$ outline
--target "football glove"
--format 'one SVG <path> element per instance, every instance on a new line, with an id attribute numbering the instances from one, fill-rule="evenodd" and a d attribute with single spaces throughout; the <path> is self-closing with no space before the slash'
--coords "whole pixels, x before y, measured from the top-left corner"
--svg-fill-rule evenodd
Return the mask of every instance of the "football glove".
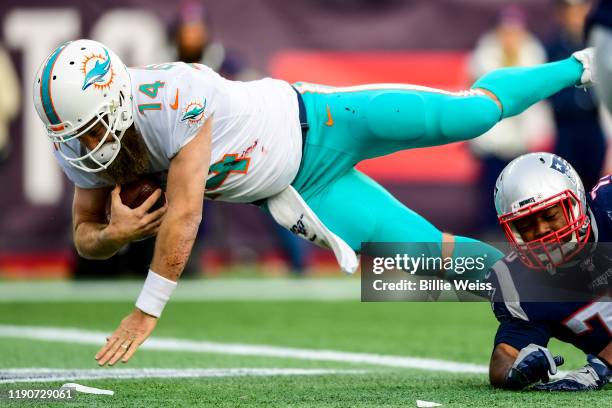
<path id="1" fill-rule="evenodd" d="M 594 58 L 595 49 L 591 47 L 576 52 L 571 55 L 580 62 L 583 66 L 583 71 L 580 82 L 580 87 L 588 87 L 592 85 L 596 82 L 596 76 Z"/>
<path id="2" fill-rule="evenodd" d="M 533 389 L 545 391 L 580 391 L 597 390 L 601 389 L 609 382 L 612 377 L 612 370 L 600 359 L 593 355 L 587 355 L 587 364 L 583 367 L 569 373 L 562 379 L 545 384 L 536 384 Z"/>
<path id="3" fill-rule="evenodd" d="M 564 361 L 561 356 L 553 356 L 547 348 L 534 344 L 530 344 L 522 349 L 521 349 L 512 367 L 506 376 L 506 388 L 516 390 L 522 389 L 526 387 L 541 381 L 544 382 L 549 382 L 549 374 L 552 375 L 556 374 L 558 366 L 562 365 Z"/>

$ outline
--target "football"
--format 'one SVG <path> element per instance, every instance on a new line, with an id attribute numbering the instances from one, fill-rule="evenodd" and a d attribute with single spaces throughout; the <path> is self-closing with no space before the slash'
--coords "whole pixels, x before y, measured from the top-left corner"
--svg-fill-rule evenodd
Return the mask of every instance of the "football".
<path id="1" fill-rule="evenodd" d="M 161 188 L 161 185 L 153 179 L 149 177 L 143 177 L 121 186 L 120 197 L 123 204 L 133 209 L 138 207 L 143 204 L 146 199 L 154 193 L 157 189 Z M 163 193 L 148 212 L 151 212 L 162 207 L 166 201 Z M 111 196 L 109 195 L 106 205 L 106 216 L 107 220 L 110 220 L 111 200 Z"/>

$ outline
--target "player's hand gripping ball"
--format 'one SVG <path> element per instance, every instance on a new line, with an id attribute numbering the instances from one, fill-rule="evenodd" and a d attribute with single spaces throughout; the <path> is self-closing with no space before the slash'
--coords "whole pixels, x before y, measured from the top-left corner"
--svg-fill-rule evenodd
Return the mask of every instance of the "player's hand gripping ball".
<path id="1" fill-rule="evenodd" d="M 149 177 L 144 177 L 121 186 L 120 196 L 122 203 L 132 209 L 136 208 L 143 204 L 145 200 L 153 194 L 156 190 L 161 188 L 161 185 Z M 164 206 L 166 202 L 165 195 L 162 193 L 159 198 L 148 211 L 150 213 Z M 110 195 L 106 203 L 106 219 L 109 223 L 111 214 L 111 198 Z"/>
<path id="2" fill-rule="evenodd" d="M 121 246 L 134 241 L 138 241 L 155 236 L 159 230 L 168 207 L 164 194 L 158 184 L 149 179 L 142 179 L 122 186 L 117 186 L 111 191 L 107 208 L 107 225 L 105 229 L 107 239 Z"/>

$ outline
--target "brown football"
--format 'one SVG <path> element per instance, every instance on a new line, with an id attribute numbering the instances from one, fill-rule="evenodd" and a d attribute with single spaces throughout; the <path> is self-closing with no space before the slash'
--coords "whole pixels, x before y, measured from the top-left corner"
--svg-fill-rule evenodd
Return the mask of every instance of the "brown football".
<path id="1" fill-rule="evenodd" d="M 148 177 L 144 177 L 121 186 L 120 197 L 123 204 L 133 209 L 139 207 L 151 195 L 158 189 L 161 188 L 160 184 L 154 180 Z M 166 201 L 163 192 L 159 198 L 149 210 L 151 212 L 162 207 Z M 109 195 L 106 205 L 106 212 L 107 220 L 111 219 L 110 218 L 111 196 Z"/>

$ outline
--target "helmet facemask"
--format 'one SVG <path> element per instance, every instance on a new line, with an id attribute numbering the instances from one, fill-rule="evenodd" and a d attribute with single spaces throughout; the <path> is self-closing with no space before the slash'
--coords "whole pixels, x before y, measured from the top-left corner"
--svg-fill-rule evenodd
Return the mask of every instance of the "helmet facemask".
<path id="1" fill-rule="evenodd" d="M 133 123 L 133 106 L 131 80 L 128 69 L 118 56 L 102 44 L 91 40 L 82 39 L 64 43 L 57 47 L 41 65 L 34 81 L 33 88 L 34 105 L 61 160 L 71 166 L 88 173 L 96 173 L 107 169 L 117 157 L 122 146 L 122 137 Z"/>
<path id="2" fill-rule="evenodd" d="M 560 266 L 573 258 L 582 250 L 589 238 L 591 229 L 590 221 L 580 200 L 572 190 L 565 190 L 549 198 L 526 205 L 515 211 L 500 216 L 499 220 L 506 236 L 525 265 L 534 269 L 546 269 L 550 271 L 554 268 Z M 558 205 L 565 220 L 566 225 L 544 236 L 525 242 L 515 225 L 517 221 L 549 209 Z"/>
<path id="3" fill-rule="evenodd" d="M 95 173 L 107 169 L 118 155 L 121 148 L 121 140 L 125 132 L 133 122 L 126 119 L 130 116 L 125 107 L 123 93 L 120 91 L 119 101 L 111 101 L 101 107 L 92 120 L 71 131 L 72 125 L 66 122 L 61 124 L 48 126 L 48 134 L 59 154 L 72 166 L 89 173 Z M 94 149 L 89 150 L 81 143 L 77 151 L 75 144 L 67 143 L 85 135 L 100 124 L 103 126 L 106 131 Z M 53 131 L 56 129 L 61 131 Z"/>

